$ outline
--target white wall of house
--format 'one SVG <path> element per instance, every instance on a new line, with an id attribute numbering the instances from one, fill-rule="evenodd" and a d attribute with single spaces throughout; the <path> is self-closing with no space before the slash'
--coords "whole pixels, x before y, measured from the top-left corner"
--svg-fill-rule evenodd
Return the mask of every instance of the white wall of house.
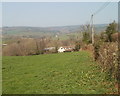
<path id="1" fill-rule="evenodd" d="M 58 50 L 59 53 L 64 52 L 66 50 L 62 47 L 61 46 Z"/>

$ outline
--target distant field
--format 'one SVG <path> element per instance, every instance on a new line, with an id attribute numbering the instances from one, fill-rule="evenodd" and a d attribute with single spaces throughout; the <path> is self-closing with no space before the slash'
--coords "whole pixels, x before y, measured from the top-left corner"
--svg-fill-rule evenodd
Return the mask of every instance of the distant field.
<path id="1" fill-rule="evenodd" d="M 52 54 L 33 56 L 24 56 L 14 57 L 16 56 L 10 57 L 3 57 L 3 94 L 93 94 L 112 93 L 116 90 L 113 85 L 109 81 L 105 80 L 105 74 L 100 72 L 100 70 L 98 66 L 95 62 L 92 62 L 90 55 L 88 52 L 75 52 L 71 53 L 68 53 Z"/>

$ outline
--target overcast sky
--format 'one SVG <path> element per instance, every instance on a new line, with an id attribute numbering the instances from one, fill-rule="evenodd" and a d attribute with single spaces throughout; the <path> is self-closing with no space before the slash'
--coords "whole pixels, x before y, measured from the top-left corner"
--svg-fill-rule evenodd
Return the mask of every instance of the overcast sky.
<path id="1" fill-rule="evenodd" d="M 75 25 L 87 24 L 86 23 L 90 21 L 90 17 L 92 13 L 93 13 L 101 7 L 104 3 L 94 2 L 74 2 L 65 2 L 61 3 L 57 2 L 56 3 L 52 2 L 48 3 L 37 2 L 39 3 L 27 2 L 28 3 L 23 2 L 19 3 L 15 3 L 11 2 L 12 3 L 5 2 L 7 3 L 2 3 L 2 22 L 3 26 L 35 26 L 40 27 L 57 26 Z M 118 7 L 117 3 L 112 2 L 104 9 L 94 16 L 94 23 L 97 24 L 103 24 L 113 22 L 111 21 L 116 20 L 117 22 L 118 16 Z"/>

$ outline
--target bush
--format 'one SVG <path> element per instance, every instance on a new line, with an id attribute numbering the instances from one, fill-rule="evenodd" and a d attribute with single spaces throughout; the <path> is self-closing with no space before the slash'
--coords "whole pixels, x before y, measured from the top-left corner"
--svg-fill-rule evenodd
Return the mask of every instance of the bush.
<path id="1" fill-rule="evenodd" d="M 113 23 L 109 24 L 109 25 L 106 29 L 107 40 L 108 42 L 112 42 L 112 34 L 116 33 L 117 31 L 117 23 L 116 25 L 115 20 Z"/>
<path id="2" fill-rule="evenodd" d="M 81 47 L 80 42 L 76 42 L 75 47 L 75 51 L 79 51 Z"/>
<path id="3" fill-rule="evenodd" d="M 111 80 L 113 78 L 117 79 L 118 69 L 118 43 L 106 43 L 108 42 L 101 44 L 100 46 L 96 45 L 95 45 L 94 49 L 95 57 L 95 61 L 96 59 L 99 63 L 102 69 L 102 71 L 106 72 L 107 74 L 107 78 Z"/>
<path id="4" fill-rule="evenodd" d="M 83 32 L 83 40 L 82 41 L 87 44 L 90 44 L 91 42 L 90 33 L 86 32 Z"/>

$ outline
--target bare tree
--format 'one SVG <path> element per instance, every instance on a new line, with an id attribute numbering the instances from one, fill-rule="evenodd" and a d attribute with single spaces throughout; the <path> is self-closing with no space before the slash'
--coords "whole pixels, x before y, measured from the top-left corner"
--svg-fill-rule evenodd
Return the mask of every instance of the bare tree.
<path id="1" fill-rule="evenodd" d="M 44 53 L 44 49 L 46 46 L 45 38 L 40 38 L 42 39 L 37 39 L 35 40 L 36 44 L 36 54 L 43 54 Z"/>

